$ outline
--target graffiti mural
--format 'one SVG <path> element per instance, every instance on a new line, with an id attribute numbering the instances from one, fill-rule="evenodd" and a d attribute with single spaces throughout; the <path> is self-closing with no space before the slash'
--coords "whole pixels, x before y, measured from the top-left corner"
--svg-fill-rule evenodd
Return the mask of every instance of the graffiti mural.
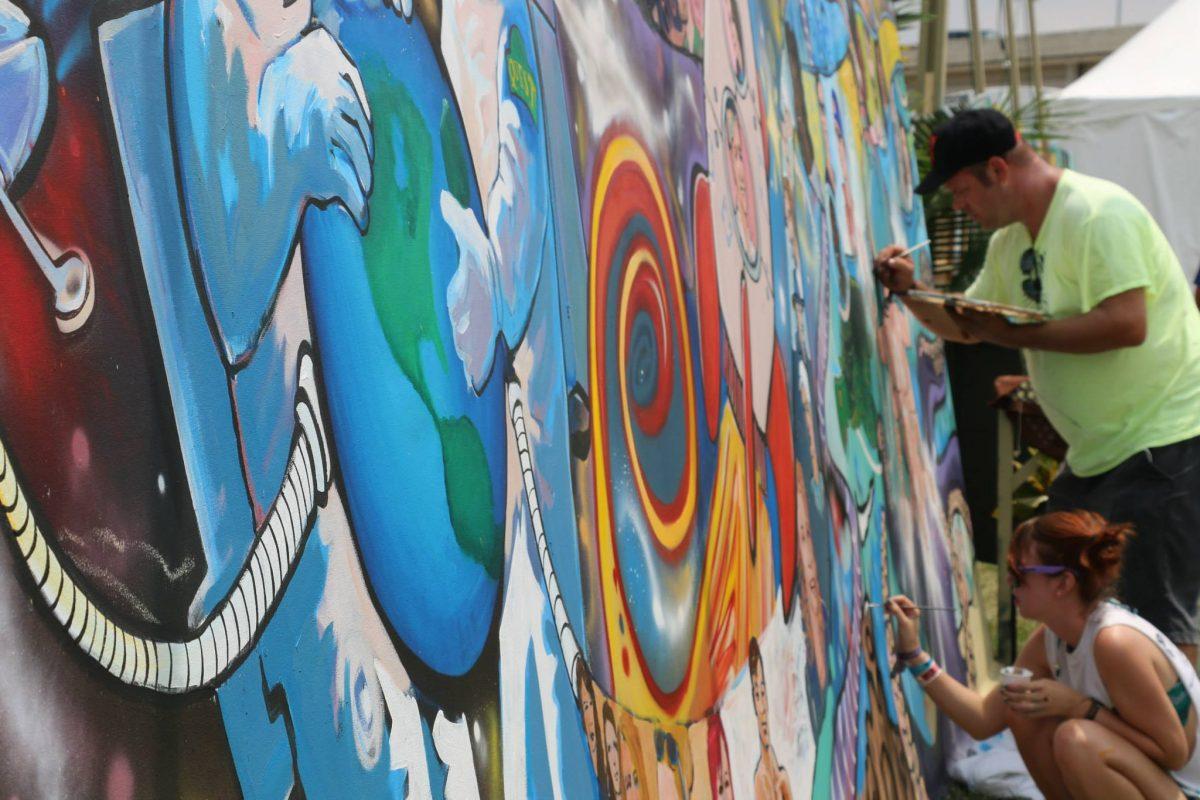
<path id="1" fill-rule="evenodd" d="M 943 758 L 957 743 L 908 674 L 892 675 L 892 639 L 877 602 L 899 590 L 952 610 L 929 625 L 931 651 L 962 680 L 976 677 L 967 627 L 974 599 L 970 537 L 942 347 L 874 287 L 870 254 L 886 243 L 923 240 L 895 16 L 883 0 L 138 0 L 0 0 L 0 547 L 1 786 L 6 797 L 592 797 L 641 798 L 924 797 L 944 781 Z"/>

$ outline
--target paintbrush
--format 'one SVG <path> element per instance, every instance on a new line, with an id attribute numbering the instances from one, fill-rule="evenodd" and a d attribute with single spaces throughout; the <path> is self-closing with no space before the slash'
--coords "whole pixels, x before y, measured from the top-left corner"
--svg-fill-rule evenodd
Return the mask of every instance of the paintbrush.
<path id="1" fill-rule="evenodd" d="M 900 258 L 905 257 L 931 244 L 931 240 L 927 239 L 915 245 L 892 257 L 893 258 Z"/>
<path id="2" fill-rule="evenodd" d="M 940 607 L 932 606 L 916 605 L 915 608 L 924 611 L 954 611 L 954 607 Z M 869 602 L 865 605 L 868 607 L 874 607 L 883 608 L 887 604 L 874 602 Z"/>

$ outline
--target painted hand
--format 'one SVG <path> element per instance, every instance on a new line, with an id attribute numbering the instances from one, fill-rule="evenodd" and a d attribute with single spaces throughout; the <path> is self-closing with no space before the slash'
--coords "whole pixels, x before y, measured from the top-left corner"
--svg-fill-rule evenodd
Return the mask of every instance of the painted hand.
<path id="1" fill-rule="evenodd" d="M 547 227 L 545 177 L 536 154 L 538 145 L 536 128 L 527 109 L 508 97 L 499 106 L 497 174 L 486 199 L 486 232 L 473 211 L 463 206 L 450 192 L 442 191 L 441 211 L 459 246 L 459 264 L 447 290 L 447 301 L 454 332 L 455 349 L 462 360 L 469 383 L 480 392 L 492 373 L 497 337 L 502 336 L 511 349 L 518 344 L 528 323 L 541 269 L 541 251 Z"/>
<path id="2" fill-rule="evenodd" d="M 270 150 L 282 144 L 286 153 L 271 152 L 272 156 L 292 161 L 291 171 L 301 182 L 300 193 L 320 205 L 336 201 L 344 205 L 362 231 L 368 224 L 367 197 L 371 190 L 374 147 L 370 112 L 358 70 L 327 30 L 318 28 L 311 30 L 269 64 L 264 71 L 259 99 L 259 115 Z"/>
<path id="3" fill-rule="evenodd" d="M 492 369 L 499 326 L 497 303 L 495 258 L 490 242 L 472 211 L 460 205 L 450 193 L 442 191 L 441 208 L 444 219 L 453 232 L 459 245 L 459 264 L 446 292 L 456 351 L 462 360 L 468 381 L 477 393 L 484 386 Z"/>

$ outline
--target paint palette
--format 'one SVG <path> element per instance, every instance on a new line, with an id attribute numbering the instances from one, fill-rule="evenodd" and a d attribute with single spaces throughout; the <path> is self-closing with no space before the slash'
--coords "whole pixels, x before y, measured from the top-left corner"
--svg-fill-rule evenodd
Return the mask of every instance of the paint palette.
<path id="1" fill-rule="evenodd" d="M 1044 322 L 1050 319 L 1048 315 L 1040 311 L 1017 306 L 970 298 L 958 293 L 950 293 L 932 290 L 911 290 L 905 294 L 909 300 L 923 304 L 942 307 L 954 311 L 968 311 L 1003 316 L 1010 324 L 1028 324 Z"/>

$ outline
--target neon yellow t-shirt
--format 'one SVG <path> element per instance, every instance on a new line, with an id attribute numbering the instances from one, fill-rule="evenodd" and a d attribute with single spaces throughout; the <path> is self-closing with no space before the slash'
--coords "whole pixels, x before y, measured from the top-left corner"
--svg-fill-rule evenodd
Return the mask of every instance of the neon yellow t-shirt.
<path id="1" fill-rule="evenodd" d="M 1142 345 L 1095 354 L 1080 355 L 1024 349 L 1023 353 L 1033 386 L 1046 415 L 1069 445 L 1067 460 L 1075 475 L 1090 476 L 1105 472 L 1145 448 L 1174 443 L 1200 435 L 1200 316 L 1177 257 L 1152 217 L 1130 193 L 1114 183 L 1066 170 L 1062 175 L 1035 243 L 1023 223 L 1015 223 L 993 233 L 981 273 L 966 294 L 971 297 L 1039 309 L 1056 319 L 1086 313 L 1107 298 L 1135 288 L 1145 288 L 1148 333 Z M 1040 257 L 1040 303 L 1027 294 L 1034 271 L 1021 272 L 1022 256 L 1031 246 Z"/>

